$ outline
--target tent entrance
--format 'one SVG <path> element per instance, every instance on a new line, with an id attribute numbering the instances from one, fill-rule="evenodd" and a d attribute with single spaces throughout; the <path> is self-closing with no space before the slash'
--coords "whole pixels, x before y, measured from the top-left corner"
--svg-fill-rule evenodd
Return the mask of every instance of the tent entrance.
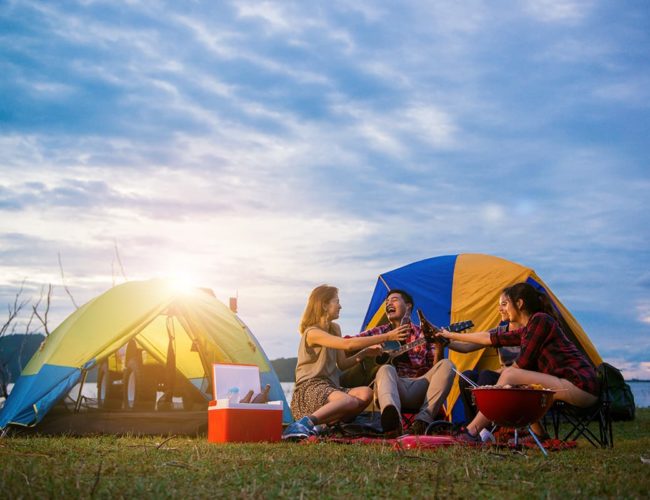
<path id="1" fill-rule="evenodd" d="M 80 388 L 75 403 L 75 410 L 80 411 L 82 397 L 86 399 L 85 407 L 92 407 L 107 410 L 166 411 L 180 409 L 188 411 L 206 408 L 211 392 L 211 378 L 207 374 L 205 367 L 207 363 L 201 353 L 198 340 L 193 338 L 173 314 L 161 314 L 140 332 L 98 364 L 95 377 L 89 377 L 88 380 L 96 380 L 96 404 L 87 396 L 83 396 Z M 68 400 L 72 397 L 73 390 L 69 395 Z"/>

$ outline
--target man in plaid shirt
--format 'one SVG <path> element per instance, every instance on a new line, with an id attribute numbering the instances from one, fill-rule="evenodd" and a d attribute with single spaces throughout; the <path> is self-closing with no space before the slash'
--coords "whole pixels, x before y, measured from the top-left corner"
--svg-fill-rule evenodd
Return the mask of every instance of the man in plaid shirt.
<path id="1" fill-rule="evenodd" d="M 453 364 L 447 359 L 442 359 L 443 350 L 440 344 L 426 343 L 414 348 L 394 359 L 392 364 L 387 364 L 380 367 L 375 377 L 377 399 L 381 410 L 381 422 L 384 432 L 401 431 L 401 408 L 420 410 L 407 432 L 411 434 L 424 434 L 429 424 L 434 421 L 452 386 L 454 379 Z M 357 336 L 368 336 L 382 334 L 400 326 L 403 318 L 410 318 L 414 306 L 412 297 L 406 291 L 394 289 L 390 291 L 385 302 L 385 309 L 389 323 L 362 332 Z M 411 333 L 405 342 L 409 343 L 422 337 L 423 333 L 418 325 L 411 324 Z"/>

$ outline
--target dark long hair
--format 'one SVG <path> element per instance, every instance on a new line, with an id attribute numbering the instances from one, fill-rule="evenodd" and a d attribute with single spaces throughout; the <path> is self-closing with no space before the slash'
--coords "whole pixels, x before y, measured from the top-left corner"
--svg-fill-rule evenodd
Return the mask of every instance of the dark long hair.
<path id="1" fill-rule="evenodd" d="M 557 320 L 559 319 L 555 310 L 547 294 L 538 290 L 529 283 L 521 282 L 504 289 L 503 292 L 509 299 L 515 308 L 523 310 L 531 316 L 538 312 L 543 312 L 550 315 Z M 520 309 L 517 302 L 522 299 L 522 305 Z"/>
<path id="2" fill-rule="evenodd" d="M 517 302 L 520 298 L 523 302 L 521 309 L 529 313 L 531 316 L 537 312 L 543 312 L 548 314 L 554 318 L 558 322 L 563 333 L 583 354 L 588 360 L 590 358 L 581 342 L 561 314 L 556 310 L 547 294 L 537 289 L 529 283 L 522 282 L 506 288 L 502 291 L 509 299 L 515 308 L 519 309 Z"/>

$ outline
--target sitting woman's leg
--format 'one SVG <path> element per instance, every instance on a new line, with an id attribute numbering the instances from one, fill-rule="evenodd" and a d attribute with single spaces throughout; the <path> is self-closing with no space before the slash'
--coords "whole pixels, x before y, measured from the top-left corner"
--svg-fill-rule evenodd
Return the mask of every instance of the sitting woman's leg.
<path id="1" fill-rule="evenodd" d="M 588 407 L 596 403 L 599 398 L 579 388 L 569 381 L 555 376 L 533 371 L 526 370 L 519 368 L 509 367 L 504 370 L 499 380 L 499 385 L 512 384 L 539 384 L 549 389 L 558 391 L 554 394 L 554 400 L 561 400 L 578 407 Z"/>
<path id="2" fill-rule="evenodd" d="M 357 387 L 352 389 L 347 393 L 340 391 L 334 391 L 328 396 L 326 404 L 314 412 L 313 415 L 319 424 L 328 424 L 336 422 L 346 418 L 353 417 L 361 413 L 372 400 L 372 390 L 367 387 Z"/>
<path id="3" fill-rule="evenodd" d="M 364 386 L 359 387 L 355 387 L 350 390 L 348 394 L 355 397 L 358 401 L 358 410 L 357 414 L 362 412 L 372 401 L 374 395 L 373 391 L 370 387 Z"/>
<path id="4" fill-rule="evenodd" d="M 543 373 L 512 367 L 508 367 L 501 373 L 497 385 L 516 384 L 539 384 L 549 389 L 553 389 L 557 391 L 554 395 L 554 399 L 561 400 L 578 407 L 587 407 L 596 403 L 597 397 L 579 388 L 567 380 Z M 467 427 L 470 434 L 475 436 L 491 422 L 479 411 L 475 418 Z"/>

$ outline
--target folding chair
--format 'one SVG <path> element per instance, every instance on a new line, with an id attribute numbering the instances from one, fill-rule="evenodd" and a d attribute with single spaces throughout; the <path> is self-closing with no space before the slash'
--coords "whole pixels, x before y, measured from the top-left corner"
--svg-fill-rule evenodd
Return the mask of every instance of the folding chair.
<path id="1" fill-rule="evenodd" d="M 600 383 L 599 400 L 589 408 L 580 408 L 569 404 L 563 401 L 556 401 L 550 411 L 555 438 L 564 441 L 575 440 L 582 436 L 595 447 L 609 448 L 614 446 L 612 423 L 610 412 L 610 404 L 608 388 L 607 374 L 602 365 L 598 365 L 597 372 Z M 560 439 L 560 425 L 565 422 L 569 427 L 568 431 Z M 597 433 L 589 427 L 593 421 L 597 421 L 598 429 Z"/>

